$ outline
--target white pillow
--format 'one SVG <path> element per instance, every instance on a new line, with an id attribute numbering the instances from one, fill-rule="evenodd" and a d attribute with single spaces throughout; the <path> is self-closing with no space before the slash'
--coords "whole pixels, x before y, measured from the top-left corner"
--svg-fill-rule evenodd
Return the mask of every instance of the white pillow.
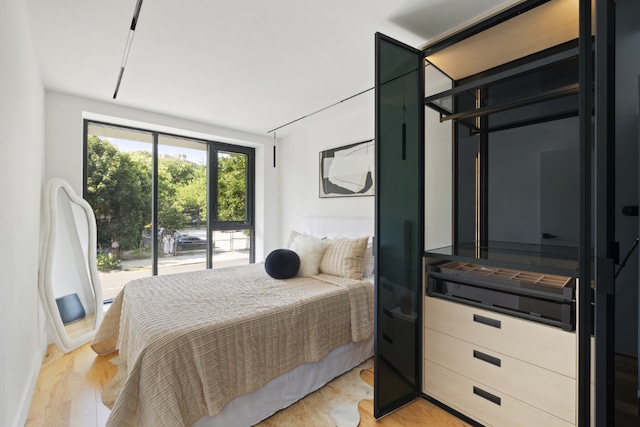
<path id="1" fill-rule="evenodd" d="M 298 235 L 302 234 L 301 233 L 295 230 L 291 230 L 286 243 L 285 248 L 290 249 L 292 243 Z"/>
<path id="2" fill-rule="evenodd" d="M 326 247 L 322 240 L 306 234 L 300 234 L 294 238 L 291 244 L 290 249 L 297 253 L 300 259 L 300 267 L 297 274 L 299 276 L 308 277 L 319 274 L 319 265 L 325 251 Z"/>

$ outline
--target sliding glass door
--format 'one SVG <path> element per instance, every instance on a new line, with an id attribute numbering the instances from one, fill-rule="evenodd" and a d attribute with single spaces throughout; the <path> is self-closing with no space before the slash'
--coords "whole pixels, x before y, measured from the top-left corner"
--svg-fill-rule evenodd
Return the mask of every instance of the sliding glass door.
<path id="1" fill-rule="evenodd" d="M 113 298 L 126 282 L 139 277 L 205 269 L 253 262 L 253 246 L 254 150 L 250 148 L 89 121 L 85 121 L 85 197 L 92 206 L 96 215 L 98 234 L 98 261 L 105 300 Z"/>
<path id="2" fill-rule="evenodd" d="M 203 142 L 191 139 L 159 134 L 158 139 L 157 203 L 158 243 L 158 274 L 200 270 L 206 268 L 206 185 L 208 145 Z"/>
<path id="3" fill-rule="evenodd" d="M 150 274 L 150 268 L 153 263 L 152 245 L 153 239 L 151 228 L 152 206 L 152 172 L 153 134 L 145 131 L 89 123 L 85 123 L 85 174 L 84 197 L 93 208 L 97 227 L 97 260 L 103 297 L 107 301 L 114 298 L 127 281 Z"/>

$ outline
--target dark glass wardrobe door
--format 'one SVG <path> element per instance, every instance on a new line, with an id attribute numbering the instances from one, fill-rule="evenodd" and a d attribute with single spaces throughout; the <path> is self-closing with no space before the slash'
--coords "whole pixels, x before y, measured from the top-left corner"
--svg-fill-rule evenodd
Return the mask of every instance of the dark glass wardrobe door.
<path id="1" fill-rule="evenodd" d="M 374 416 L 380 417 L 419 395 L 421 374 L 421 272 L 423 244 L 424 178 L 423 130 L 424 112 L 424 76 L 421 52 L 380 34 L 376 34 L 376 246 L 377 259 L 375 308 L 376 318 L 374 372 Z"/>

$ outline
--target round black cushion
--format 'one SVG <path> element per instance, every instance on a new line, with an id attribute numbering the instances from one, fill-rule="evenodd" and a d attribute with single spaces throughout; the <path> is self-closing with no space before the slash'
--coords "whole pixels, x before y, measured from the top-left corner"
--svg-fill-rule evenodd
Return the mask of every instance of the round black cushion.
<path id="1" fill-rule="evenodd" d="M 296 275 L 300 266 L 300 259 L 297 253 L 288 249 L 276 249 L 269 254 L 265 260 L 265 269 L 267 273 L 270 276 L 276 279 L 285 279 L 290 278 Z"/>

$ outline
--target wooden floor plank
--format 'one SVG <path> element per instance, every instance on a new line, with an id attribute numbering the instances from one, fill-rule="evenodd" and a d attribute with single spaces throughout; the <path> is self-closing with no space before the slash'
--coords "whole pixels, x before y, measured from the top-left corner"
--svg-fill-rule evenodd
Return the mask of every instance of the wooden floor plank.
<path id="1" fill-rule="evenodd" d="M 388 415 L 376 420 L 373 415 L 373 400 L 360 401 L 359 410 L 361 417 L 360 427 L 378 426 L 385 427 L 429 426 L 448 427 L 469 427 L 469 425 L 456 417 L 441 409 L 424 399 L 419 398 Z"/>
<path id="2" fill-rule="evenodd" d="M 100 399 L 101 390 L 109 379 L 115 375 L 116 368 L 107 361 L 114 355 L 106 357 L 96 356 L 87 344 L 72 352 L 65 355 L 54 345 L 50 345 L 46 352 L 36 385 L 25 427 L 57 426 L 74 427 L 98 427 L 106 422 L 109 411 L 102 403 Z M 99 419 L 102 423 L 98 424 Z"/>
<path id="3" fill-rule="evenodd" d="M 50 345 L 44 357 L 25 426 L 29 427 L 104 427 L 110 411 L 101 401 L 101 391 L 111 378 L 115 376 L 117 368 L 108 361 L 118 353 L 103 357 L 97 356 L 87 344 L 66 355 L 59 351 L 55 345 Z M 427 426 L 462 427 L 470 425 L 424 399 L 417 399 L 377 421 L 373 416 L 373 400 L 360 401 L 359 408 L 361 416 L 360 427 L 410 427 Z M 634 398 L 637 385 L 637 359 L 617 357 L 616 378 L 618 382 L 616 390 L 616 427 L 640 426 L 636 403 Z M 373 367 L 360 373 L 364 381 L 373 386 Z"/>
<path id="4" fill-rule="evenodd" d="M 414 426 L 423 426 L 427 425 L 449 427 L 469 426 L 470 425 L 424 399 L 417 399 L 388 415 L 377 420 L 373 415 L 373 400 L 364 400 L 359 403 L 359 410 L 361 418 L 360 427 L 378 426 L 389 427 Z M 360 373 L 360 377 L 371 386 L 373 387 L 374 383 L 374 371 L 372 367 Z"/>

